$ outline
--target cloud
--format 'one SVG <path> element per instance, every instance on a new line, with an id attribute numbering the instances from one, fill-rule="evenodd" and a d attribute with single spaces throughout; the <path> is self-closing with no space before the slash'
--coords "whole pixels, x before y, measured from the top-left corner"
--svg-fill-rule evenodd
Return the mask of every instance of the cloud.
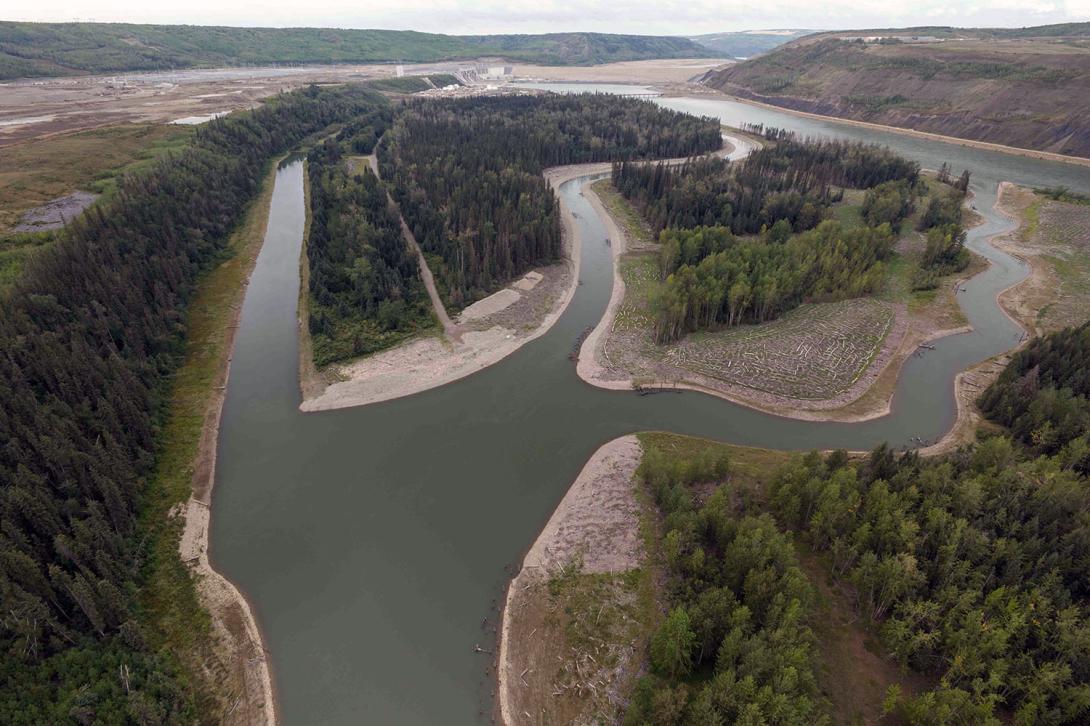
<path id="1" fill-rule="evenodd" d="M 580 2 L 553 0 L 479 0 L 471 2 L 448 0 L 312 0 L 302 4 L 295 0 L 236 0 L 227 4 L 219 0 L 189 0 L 182 4 L 149 3 L 144 0 L 43 0 L 24 4 L 12 19 L 54 21 L 83 20 L 272 26 L 310 26 L 407 29 L 464 34 L 504 32 L 531 33 L 571 30 L 683 35 L 755 28 L 839 29 L 920 25 L 937 23 L 966 26 L 1014 26 L 1090 20 L 1090 0 L 980 0 L 963 4 L 944 0 L 838 0 L 765 0 L 758 4 L 715 0 L 587 0 Z"/>

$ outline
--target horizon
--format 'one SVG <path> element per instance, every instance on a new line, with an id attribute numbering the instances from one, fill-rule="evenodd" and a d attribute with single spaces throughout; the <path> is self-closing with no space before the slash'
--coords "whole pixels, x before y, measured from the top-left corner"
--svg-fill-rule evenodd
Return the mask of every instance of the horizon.
<path id="1" fill-rule="evenodd" d="M 954 8 L 939 0 L 854 3 L 850 0 L 835 0 L 818 8 L 803 0 L 775 0 L 758 8 L 725 8 L 709 0 L 682 2 L 639 0 L 626 6 L 621 19 L 610 1 L 590 0 L 577 8 L 553 2 L 499 2 L 491 0 L 464 5 L 451 0 L 432 2 L 425 0 L 377 0 L 363 12 L 347 0 L 316 0 L 301 14 L 292 2 L 277 0 L 262 4 L 249 0 L 225 8 L 211 0 L 193 0 L 184 11 L 141 4 L 133 0 L 87 0 L 72 2 L 44 0 L 33 7 L 0 19 L 15 22 L 214 26 L 242 28 L 298 28 L 411 31 L 449 35 L 588 33 L 683 37 L 721 33 L 793 29 L 823 31 L 926 27 L 985 28 L 1014 28 L 1090 21 L 1090 0 L 1042 0 L 1027 3 L 1010 0 L 992 0 Z"/>

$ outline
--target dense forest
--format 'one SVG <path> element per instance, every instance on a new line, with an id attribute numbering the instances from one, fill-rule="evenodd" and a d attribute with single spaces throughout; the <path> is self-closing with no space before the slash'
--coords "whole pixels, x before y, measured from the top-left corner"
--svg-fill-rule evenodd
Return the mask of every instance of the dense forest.
<path id="1" fill-rule="evenodd" d="M 858 142 L 804 139 L 782 130 L 753 124 L 745 130 L 763 136 L 767 143 L 738 164 L 715 158 L 696 159 L 679 166 L 626 162 L 613 165 L 612 181 L 619 192 L 636 207 L 659 236 L 661 284 L 649 299 L 656 318 L 656 341 L 669 342 L 697 330 L 769 321 L 805 302 L 833 301 L 873 293 L 883 284 L 895 241 L 916 209 L 919 197 L 929 196 L 928 206 L 918 215 L 917 228 L 926 234 L 926 245 L 912 279 L 913 290 L 934 289 L 941 276 L 964 269 L 970 262 L 960 218 L 970 172 L 951 182 L 946 166 L 933 190 L 919 174 L 919 166 L 882 147 Z M 848 189 L 865 189 L 858 212 L 863 225 L 846 225 L 830 219 Z"/>
<path id="2" fill-rule="evenodd" d="M 1076 328 L 1071 328 L 1035 339 L 1014 356 L 999 378 L 982 394 L 979 404 L 988 417 L 1008 427 L 1015 438 L 1036 453 L 1056 455 L 1065 465 L 1090 475 L 1090 321 Z"/>
<path id="3" fill-rule="evenodd" d="M 667 572 L 666 595 L 670 611 L 649 642 L 651 674 L 638 682 L 625 719 L 625 724 L 667 726 L 678 724 L 827 724 L 821 713 L 815 676 L 814 637 L 808 624 L 813 593 L 799 566 L 789 537 L 779 531 L 771 515 L 749 516 L 733 501 L 731 487 L 721 484 L 702 502 L 693 496 L 693 486 L 724 481 L 730 469 L 727 458 L 706 454 L 683 462 L 666 456 L 654 447 L 646 450 L 637 473 L 651 493 L 662 520 L 664 561 Z"/>
<path id="4" fill-rule="evenodd" d="M 184 25 L 149 25 L 110 23 L 46 23 L 0 22 L 0 79 L 184 68 L 292 64 L 427 62 L 501 56 L 511 60 L 557 65 L 602 63 L 657 58 L 691 58 L 712 55 L 708 49 L 688 39 L 679 37 L 578 33 L 559 33 L 530 35 L 457 36 L 399 30 L 319 28 L 262 28 Z"/>
<path id="5" fill-rule="evenodd" d="M 891 256 L 897 231 L 913 209 L 921 184 L 918 165 L 877 146 L 854 142 L 805 140 L 774 128 L 752 127 L 770 142 L 738 164 L 711 157 L 675 167 L 624 162 L 614 164 L 612 177 L 615 187 L 640 210 L 659 236 L 661 285 L 654 290 L 650 302 L 656 318 L 656 338 L 659 343 L 673 341 L 695 330 L 769 321 L 807 301 L 831 301 L 864 295 L 877 289 L 886 277 L 884 262 Z M 853 228 L 829 219 L 831 204 L 841 199 L 846 188 L 867 189 L 860 209 L 864 224 Z"/>
<path id="6" fill-rule="evenodd" d="M 0 678 L 0 721 L 6 723 L 193 722 L 193 693 L 181 676 L 175 655 L 153 649 L 133 605 L 148 538 L 137 525 L 146 477 L 154 463 L 172 373 L 178 368 L 185 345 L 186 307 L 200 274 L 221 259 L 226 239 L 258 191 L 271 159 L 314 133 L 384 102 L 379 95 L 357 88 L 310 88 L 271 99 L 260 108 L 201 126 L 188 147 L 119 182 L 115 197 L 71 223 L 54 246 L 38 255 L 0 306 L 0 537 Z"/>
<path id="7" fill-rule="evenodd" d="M 656 340 L 663 343 L 700 329 L 764 322 L 775 318 L 806 301 L 831 301 L 862 296 L 879 288 L 886 276 L 883 262 L 891 256 L 894 236 L 888 223 L 875 228 L 845 229 L 838 221 L 822 221 L 814 230 L 790 236 L 790 227 L 777 223 L 758 239 L 737 238 L 721 227 L 663 231 L 662 261 L 663 284 L 652 294 L 651 304 L 656 316 Z"/>
<path id="8" fill-rule="evenodd" d="M 893 687 L 885 705 L 911 724 L 1086 723 L 1090 715 L 1090 624 L 1086 601 L 1090 579 L 1090 519 L 1087 515 L 1087 482 L 1060 457 L 1022 458 L 1008 439 L 996 437 L 947 457 L 924 459 L 911 452 L 898 457 L 883 444 L 864 461 L 851 463 L 843 452 L 799 458 L 773 481 L 769 491 L 773 509 L 812 546 L 829 554 L 834 574 L 852 584 L 861 614 L 879 626 L 884 647 L 905 665 L 934 678 L 934 688 L 912 698 Z"/>
<path id="9" fill-rule="evenodd" d="M 309 291 L 308 320 L 316 366 L 368 354 L 392 345 L 434 323 L 431 307 L 418 272 L 417 262 L 401 232 L 400 221 L 384 185 L 368 167 L 350 174 L 341 144 L 348 143 L 359 152 L 359 141 L 373 136 L 375 122 L 362 117 L 353 121 L 344 141 L 328 139 L 309 154 L 307 162 L 311 211 L 311 221 L 306 246 L 309 268 Z"/>
<path id="10" fill-rule="evenodd" d="M 883 147 L 858 142 L 803 139 L 778 129 L 755 127 L 770 142 L 737 164 L 716 158 L 702 159 L 678 166 L 619 163 L 613 168 L 613 186 L 642 213 L 656 234 L 667 227 L 725 226 L 738 235 L 756 233 L 780 220 L 786 220 L 796 232 L 811 228 L 823 219 L 824 209 L 838 198 L 833 187 L 865 189 L 896 179 L 915 184 L 920 167 Z"/>
<path id="11" fill-rule="evenodd" d="M 696 155 L 721 146 L 718 122 L 668 111 L 646 101 L 594 94 L 551 95 L 486 97 L 452 101 L 422 101 L 411 104 L 400 113 L 378 149 L 383 171 L 393 186 L 400 208 L 426 254 L 448 303 L 459 309 L 534 266 L 558 259 L 562 253 L 558 201 L 541 175 L 546 167 L 587 162 Z"/>

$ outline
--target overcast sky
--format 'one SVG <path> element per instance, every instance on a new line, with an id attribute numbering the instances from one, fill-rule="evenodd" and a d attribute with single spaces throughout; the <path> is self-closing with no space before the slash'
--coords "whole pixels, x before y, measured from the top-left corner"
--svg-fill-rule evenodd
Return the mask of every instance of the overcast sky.
<path id="1" fill-rule="evenodd" d="M 532 33 L 577 30 L 621 33 L 686 35 L 732 30 L 779 28 L 838 29 L 919 25 L 1018 26 L 1090 20 L 1090 0 L 811 0 L 761 0 L 755 3 L 724 0 L 502 0 L 186 0 L 182 2 L 159 2 L 144 0 L 0 0 L 0 20 L 132 22 L 254 26 L 302 26 L 406 29 L 450 33 Z"/>

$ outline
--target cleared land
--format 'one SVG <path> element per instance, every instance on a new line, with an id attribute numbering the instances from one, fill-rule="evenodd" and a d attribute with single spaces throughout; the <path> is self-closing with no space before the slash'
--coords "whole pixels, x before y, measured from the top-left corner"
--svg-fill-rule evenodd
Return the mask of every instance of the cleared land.
<path id="1" fill-rule="evenodd" d="M 52 239 L 48 231 L 74 218 L 99 196 L 112 194 L 118 177 L 147 165 L 159 156 L 184 144 L 193 131 L 187 127 L 144 124 L 126 124 L 53 138 L 37 140 L 0 148 L 0 289 L 11 283 L 30 257 Z"/>
<path id="2" fill-rule="evenodd" d="M 1090 204 L 1054 199 L 1045 194 L 1005 183 L 1001 188 L 999 204 L 1007 213 L 1023 220 L 1017 230 L 996 240 L 997 246 L 1027 261 L 1031 267 L 1030 277 L 1024 282 L 1001 295 L 1000 302 L 1009 313 L 1037 336 L 1084 322 L 1090 317 Z"/>
<path id="3" fill-rule="evenodd" d="M 693 334 L 668 345 L 656 344 L 649 298 L 658 281 L 657 247 L 639 214 L 617 193 L 607 179 L 591 187 L 612 219 L 624 244 L 615 245 L 617 297 L 606 317 L 602 335 L 589 337 L 580 354 L 580 376 L 609 389 L 645 386 L 694 388 L 775 413 L 801 418 L 860 420 L 886 414 L 901 364 L 927 341 L 964 328 L 966 321 L 957 304 L 954 281 L 974 275 L 986 265 L 975 255 L 969 269 L 943 280 L 935 291 L 911 291 L 909 282 L 923 249 L 924 237 L 913 229 L 915 217 L 908 220 L 883 291 L 874 297 L 805 305 L 770 323 Z M 832 213 L 845 225 L 861 224 L 858 207 L 863 195 L 850 191 Z"/>
<path id="4" fill-rule="evenodd" d="M 722 59 L 694 58 L 632 61 L 602 64 L 593 66 L 548 66 L 518 63 L 513 66 L 513 76 L 519 80 L 529 80 L 583 82 L 669 84 L 685 83 L 711 70 L 720 69 L 732 62 Z"/>

